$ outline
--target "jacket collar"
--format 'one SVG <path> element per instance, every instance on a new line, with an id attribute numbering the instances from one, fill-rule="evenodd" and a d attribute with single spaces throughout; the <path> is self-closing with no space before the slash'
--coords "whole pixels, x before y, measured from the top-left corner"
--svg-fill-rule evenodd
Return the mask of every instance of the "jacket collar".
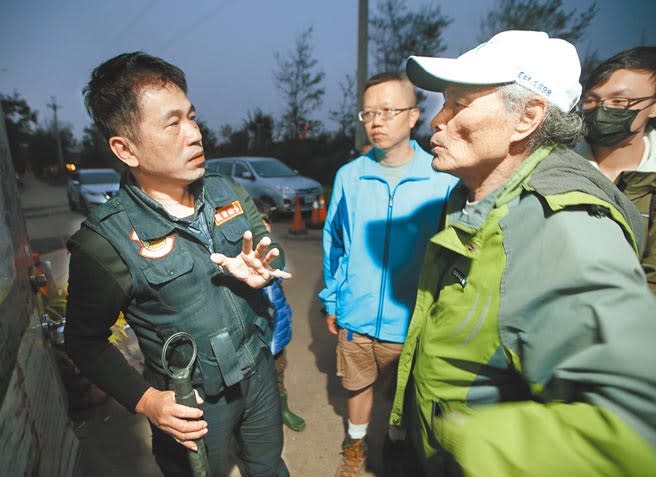
<path id="1" fill-rule="evenodd" d="M 617 210 L 620 215 L 614 218 L 625 230 L 633 245 L 637 250 L 642 242 L 642 233 L 641 220 L 637 210 L 617 188 L 585 160 L 569 149 L 552 146 L 542 146 L 531 154 L 517 169 L 506 182 L 465 213 L 463 210 L 469 190 L 461 182 L 451 196 L 447 205 L 447 227 L 430 240 L 436 243 L 451 244 L 450 248 L 466 256 L 472 256 L 477 248 L 478 232 L 494 209 L 518 199 L 522 191 L 535 191 L 543 197 L 553 195 L 564 195 L 571 192 L 581 192 L 602 201 Z"/>
<path id="2" fill-rule="evenodd" d="M 128 170 L 123 177 L 119 193 L 123 196 L 121 202 L 138 237 L 143 240 L 154 240 L 170 234 L 176 226 L 176 219 L 171 217 L 161 204 L 142 191 Z M 197 198 L 195 206 L 196 212 L 203 206 L 203 178 L 190 185 Z"/>
<path id="3" fill-rule="evenodd" d="M 636 171 L 645 172 L 656 172 L 656 129 L 650 127 L 643 138 L 645 149 L 642 157 Z"/>
<path id="4" fill-rule="evenodd" d="M 488 215 L 492 209 L 503 205 L 518 197 L 523 189 L 522 185 L 535 169 L 553 150 L 555 146 L 542 146 L 531 154 L 527 159 L 523 161 L 506 182 L 493 191 L 466 212 L 463 211 L 470 190 L 460 180 L 449 201 L 447 222 L 464 230 L 474 232 L 482 227 Z"/>
<path id="5" fill-rule="evenodd" d="M 415 140 L 412 139 L 409 141 L 414 153 L 408 173 L 404 180 L 409 178 L 416 179 L 421 179 L 426 178 L 431 171 L 434 173 L 430 165 L 430 161 L 425 157 L 427 153 L 423 150 Z M 361 157 L 367 159 L 364 164 L 361 177 L 365 177 L 382 178 L 381 167 L 374 155 L 373 147 L 367 154 Z"/>
<path id="6" fill-rule="evenodd" d="M 656 172 L 624 171 L 619 174 L 619 175 L 615 183 L 620 190 L 626 194 L 631 192 L 643 194 L 651 193 L 652 194 L 656 193 Z"/>

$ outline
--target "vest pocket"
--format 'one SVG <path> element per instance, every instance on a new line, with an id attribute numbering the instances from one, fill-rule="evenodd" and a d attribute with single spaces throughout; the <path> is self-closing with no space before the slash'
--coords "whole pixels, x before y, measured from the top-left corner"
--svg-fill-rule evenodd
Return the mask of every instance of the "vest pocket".
<path id="1" fill-rule="evenodd" d="M 194 264 L 191 258 L 184 256 L 180 256 L 167 260 L 161 259 L 163 260 L 154 261 L 142 270 L 146 279 L 151 285 L 163 285 L 175 279 L 192 271 Z"/>
<path id="2" fill-rule="evenodd" d="M 239 254 L 242 249 L 242 241 L 244 232 L 250 229 L 250 225 L 244 216 L 237 216 L 218 226 L 218 230 L 220 234 L 218 238 L 218 243 L 215 244 L 216 251 L 228 256 L 233 257 Z M 256 243 L 252 245 L 255 247 Z"/>
<path id="3" fill-rule="evenodd" d="M 174 256 L 170 256 L 150 263 L 141 270 L 149 288 L 148 294 L 153 294 L 158 303 L 164 303 L 167 307 L 177 310 L 186 310 L 197 301 L 204 287 L 198 281 L 198 274 L 193 274 L 194 262 L 192 258 L 181 253 Z"/>
<path id="4" fill-rule="evenodd" d="M 209 342 L 218 366 L 226 386 L 227 387 L 231 386 L 241 381 L 244 377 L 240 364 L 239 356 L 232 341 L 227 329 L 223 328 L 217 332 L 209 335 Z M 207 384 L 207 377 L 205 374 L 205 369 L 203 369 L 204 378 Z M 207 388 L 206 383 L 206 391 L 211 394 Z M 221 380 L 221 376 L 219 376 L 219 381 Z"/>

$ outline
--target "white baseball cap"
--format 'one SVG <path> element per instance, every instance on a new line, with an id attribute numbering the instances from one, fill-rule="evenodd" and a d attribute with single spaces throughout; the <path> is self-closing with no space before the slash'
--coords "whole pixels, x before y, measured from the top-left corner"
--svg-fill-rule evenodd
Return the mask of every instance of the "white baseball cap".
<path id="1" fill-rule="evenodd" d="M 447 84 L 454 83 L 477 85 L 488 85 L 517 83 L 543 96 L 561 110 L 567 112 L 571 111 L 579 100 L 582 89 L 579 79 L 581 71 L 580 62 L 575 47 L 565 40 L 550 37 L 544 32 L 515 30 L 498 33 L 488 41 L 454 59 L 429 57 L 409 56 L 406 65 L 406 71 L 410 80 L 420 88 L 432 91 L 443 91 Z"/>

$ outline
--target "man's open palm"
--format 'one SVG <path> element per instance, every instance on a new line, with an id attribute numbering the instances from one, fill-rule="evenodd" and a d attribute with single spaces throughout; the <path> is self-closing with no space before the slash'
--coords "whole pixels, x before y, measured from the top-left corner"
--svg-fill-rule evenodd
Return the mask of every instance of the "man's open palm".
<path id="1" fill-rule="evenodd" d="M 276 247 L 267 252 L 267 248 L 271 245 L 271 241 L 269 237 L 263 237 L 253 250 L 253 239 L 251 231 L 245 231 L 243 238 L 243 244 L 241 253 L 235 257 L 228 257 L 222 254 L 217 253 L 213 253 L 210 258 L 216 264 L 221 266 L 236 278 L 254 288 L 260 288 L 266 285 L 274 278 L 288 279 L 292 275 L 279 269 L 273 269 L 269 264 L 278 257 L 280 253 Z"/>

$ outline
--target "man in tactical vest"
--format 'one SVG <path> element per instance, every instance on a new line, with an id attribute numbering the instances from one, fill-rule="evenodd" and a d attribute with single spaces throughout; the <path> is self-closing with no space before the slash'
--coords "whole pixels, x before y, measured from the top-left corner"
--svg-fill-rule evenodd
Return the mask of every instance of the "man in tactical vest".
<path id="1" fill-rule="evenodd" d="M 260 288 L 276 278 L 289 278 L 283 270 L 284 256 L 268 236 L 255 205 L 243 188 L 227 178 L 205 173 L 202 140 L 194 108 L 186 94 L 187 87 L 184 72 L 163 60 L 137 51 L 112 58 L 95 69 L 85 90 L 86 107 L 115 155 L 127 168 L 118 194 L 92 212 L 68 244 L 71 253 L 66 334 L 66 349 L 82 372 L 130 410 L 147 416 L 152 426 L 154 455 L 165 476 L 190 474 L 186 453 L 197 449 L 195 439 L 204 438 L 212 476 L 227 476 L 231 438 L 236 437 L 243 467 L 248 476 L 288 476 L 287 468 L 281 457 L 283 439 L 279 398 L 269 342 L 271 335 L 271 316 Z M 197 346 L 197 359 L 190 375 L 201 409 L 176 404 L 167 371 L 184 367 L 194 356 L 188 343 L 173 347 L 162 363 L 162 349 L 167 339 L 181 330 L 192 336 Z M 130 367 L 118 350 L 108 343 L 109 329 L 121 311 L 137 335 L 146 362 L 143 376 Z"/>

